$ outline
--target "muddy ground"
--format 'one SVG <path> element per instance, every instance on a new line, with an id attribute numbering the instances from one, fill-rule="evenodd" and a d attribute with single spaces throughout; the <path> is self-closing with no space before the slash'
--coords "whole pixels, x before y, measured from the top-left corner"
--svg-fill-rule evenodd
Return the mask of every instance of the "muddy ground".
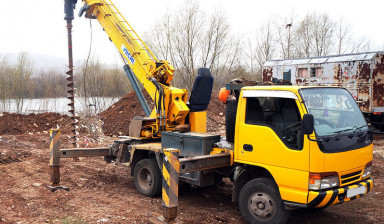
<path id="1" fill-rule="evenodd" d="M 148 198 L 136 193 L 129 167 L 121 165 L 107 164 L 101 158 L 81 158 L 79 162 L 71 159 L 63 159 L 61 171 L 62 177 L 62 184 L 70 188 L 70 191 L 57 191 L 52 193 L 46 189 L 50 177 L 48 173 L 48 134 L 37 134 L 32 136 L 28 135 L 0 135 L 0 223 L 95 223 L 104 221 L 110 223 L 156 223 L 156 217 L 161 216 L 161 198 Z M 294 211 L 288 223 L 384 223 L 384 216 L 384 159 L 376 152 L 374 162 L 373 177 L 375 181 L 374 188 L 368 195 L 353 202 L 341 204 L 316 213 L 304 211 Z M 244 223 L 241 217 L 236 204 L 231 204 L 231 186 L 227 181 L 216 187 L 194 189 L 184 186 L 180 190 L 179 220 L 185 223 Z M 62 135 L 62 147 L 70 147 L 66 137 Z M 384 148 L 384 141 L 382 140 L 374 147 L 378 149 Z"/>
<path id="2" fill-rule="evenodd" d="M 112 223 L 158 223 L 156 218 L 162 214 L 161 198 L 147 198 L 137 193 L 134 186 L 129 167 L 123 165 L 107 164 L 100 158 L 80 158 L 80 162 L 72 159 L 62 159 L 61 176 L 61 183 L 70 188 L 70 191 L 57 191 L 52 193 L 45 188 L 49 183 L 50 177 L 48 173 L 49 141 L 47 130 L 58 125 L 64 129 L 61 139 L 61 148 L 67 148 L 71 147 L 68 140 L 69 134 L 68 117 L 56 114 L 30 115 L 5 114 L 0 114 L 0 136 L 0 223 L 99 223 L 103 222 Z M 354 201 L 331 207 L 320 212 L 293 211 L 289 223 L 384 223 L 384 140 L 378 136 L 375 140 L 375 157 L 373 163 L 373 176 L 375 183 L 372 191 L 367 195 Z M 231 203 L 231 185 L 227 181 L 216 187 L 194 189 L 184 185 L 180 190 L 179 213 L 178 219 L 180 223 L 244 223 L 236 204 Z M 90 138 L 90 146 L 102 146 L 109 145 L 113 140 L 111 136 L 120 134 L 120 130 L 127 131 L 124 126 L 124 118 L 114 122 L 115 127 L 122 128 L 114 130 L 111 125 L 102 137 L 103 143 L 92 143 L 95 131 L 86 132 L 87 128 L 97 126 L 97 119 L 92 123 L 90 119 L 83 123 L 82 128 L 80 145 L 82 146 L 84 137 Z M 212 105 L 207 114 L 213 119 L 208 119 L 210 131 L 223 127 L 224 119 L 224 107 L 220 104 Z M 111 116 L 124 110 L 116 106 L 103 113 Z M 133 103 L 124 104 L 120 102 L 122 108 L 130 107 Z M 9 124 L 18 127 L 19 131 L 15 131 L 12 127 L 5 127 Z"/>

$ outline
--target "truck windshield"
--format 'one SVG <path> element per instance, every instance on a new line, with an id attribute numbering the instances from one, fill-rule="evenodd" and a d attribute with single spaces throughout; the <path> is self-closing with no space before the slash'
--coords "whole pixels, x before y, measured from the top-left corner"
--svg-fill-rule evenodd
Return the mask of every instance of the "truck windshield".
<path id="1" fill-rule="evenodd" d="M 314 129 L 318 137 L 340 135 L 346 133 L 365 131 L 369 130 L 367 124 L 360 110 L 352 96 L 347 90 L 339 88 L 309 88 L 307 89 L 302 89 L 301 92 L 306 106 L 309 113 L 313 114 L 314 118 Z"/>

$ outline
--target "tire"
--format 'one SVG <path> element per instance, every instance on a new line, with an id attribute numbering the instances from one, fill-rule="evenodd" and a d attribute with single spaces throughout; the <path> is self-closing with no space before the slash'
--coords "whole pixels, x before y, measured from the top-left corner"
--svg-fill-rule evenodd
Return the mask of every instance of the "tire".
<path id="1" fill-rule="evenodd" d="M 373 125 L 374 127 L 380 130 L 380 132 L 384 132 L 384 117 L 382 116 L 372 115 L 374 116 L 370 119 L 374 122 Z"/>
<path id="2" fill-rule="evenodd" d="M 258 178 L 250 181 L 244 185 L 240 192 L 238 200 L 240 213 L 246 221 L 247 223 L 256 224 L 275 224 L 279 223 L 282 224 L 286 223 L 289 213 L 285 208 L 276 185 L 272 180 L 265 178 Z"/>
<path id="3" fill-rule="evenodd" d="M 236 99 L 229 99 L 226 104 L 225 122 L 226 130 L 226 139 L 227 141 L 232 143 L 234 142 L 235 128 L 236 117 L 237 107 L 237 103 Z"/>
<path id="4" fill-rule="evenodd" d="M 159 195 L 161 191 L 162 187 L 162 178 L 160 170 L 158 167 L 157 162 L 153 159 L 141 159 L 136 165 L 134 171 L 134 183 L 136 188 L 139 193 L 145 196 L 154 197 Z"/>

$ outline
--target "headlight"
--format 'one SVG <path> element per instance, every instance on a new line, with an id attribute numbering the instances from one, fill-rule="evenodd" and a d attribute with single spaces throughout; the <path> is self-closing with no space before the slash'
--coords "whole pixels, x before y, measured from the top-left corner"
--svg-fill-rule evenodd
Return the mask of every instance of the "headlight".
<path id="1" fill-rule="evenodd" d="M 372 161 L 371 161 L 365 166 L 364 171 L 362 176 L 362 180 L 363 179 L 370 176 L 371 175 L 372 165 Z"/>
<path id="2" fill-rule="evenodd" d="M 339 186 L 339 177 L 337 173 L 335 172 L 330 172 L 328 173 L 309 173 L 309 190 L 321 190 L 335 187 Z"/>

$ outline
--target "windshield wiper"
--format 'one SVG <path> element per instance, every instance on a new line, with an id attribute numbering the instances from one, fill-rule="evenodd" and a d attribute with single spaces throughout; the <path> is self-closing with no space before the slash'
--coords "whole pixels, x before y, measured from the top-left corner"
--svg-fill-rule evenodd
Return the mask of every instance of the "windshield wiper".
<path id="1" fill-rule="evenodd" d="M 335 134 L 331 136 L 324 137 L 325 139 L 325 141 L 329 141 L 329 140 L 334 138 L 338 136 L 340 134 L 344 132 L 351 131 L 353 131 L 352 135 L 351 133 L 351 138 L 360 130 L 364 127 L 369 126 L 367 124 L 363 125 L 359 127 L 355 126 L 351 128 L 346 129 L 333 132 Z M 337 138 L 336 140 L 338 140 Z"/>
<path id="2" fill-rule="evenodd" d="M 343 133 L 341 132 L 353 131 L 353 135 L 354 134 L 358 131 L 362 129 L 364 127 L 369 126 L 366 124 L 364 125 L 363 125 L 359 127 L 355 126 L 351 128 L 346 129 L 333 132 L 333 133 L 338 134 Z"/>

